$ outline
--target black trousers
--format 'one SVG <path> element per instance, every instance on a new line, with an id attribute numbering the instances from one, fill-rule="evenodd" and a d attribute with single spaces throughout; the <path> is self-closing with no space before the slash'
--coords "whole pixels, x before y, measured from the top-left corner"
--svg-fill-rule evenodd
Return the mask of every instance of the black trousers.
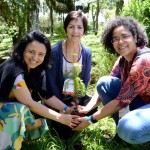
<path id="1" fill-rule="evenodd" d="M 52 120 L 48 119 L 47 118 L 47 122 L 49 127 L 52 132 L 53 133 L 57 135 L 62 139 L 65 139 L 66 140 L 71 138 L 76 132 L 77 131 L 72 131 L 72 129 L 71 128 L 67 126 Z M 87 104 L 91 99 L 92 98 L 87 95 L 85 96 L 81 98 L 80 97 L 79 104 L 79 105 L 84 106 L 88 105 Z M 87 116 L 91 115 L 97 111 L 97 108 L 95 108 L 92 110 L 87 114 L 85 115 Z M 65 104 L 69 106 L 73 105 L 71 104 L 71 100 L 67 100 L 63 102 L 65 103 Z"/>

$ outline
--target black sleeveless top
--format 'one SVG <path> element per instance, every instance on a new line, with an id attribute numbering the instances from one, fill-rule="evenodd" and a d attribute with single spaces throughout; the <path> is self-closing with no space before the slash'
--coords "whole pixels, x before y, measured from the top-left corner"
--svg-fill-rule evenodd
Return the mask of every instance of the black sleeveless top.
<path id="1" fill-rule="evenodd" d="M 40 96 L 46 99 L 50 98 L 52 95 L 51 89 L 49 87 L 47 83 L 47 78 L 45 72 L 46 71 L 39 68 L 41 67 L 36 67 L 35 69 L 31 69 L 30 73 L 28 73 L 26 65 L 17 62 L 12 58 L 10 58 L 0 65 L 0 102 L 10 102 L 13 100 L 9 99 L 9 95 L 12 89 L 14 82 L 16 78 L 19 74 L 24 74 L 26 84 L 29 89 L 30 89 L 33 100 L 38 101 L 40 100 Z"/>

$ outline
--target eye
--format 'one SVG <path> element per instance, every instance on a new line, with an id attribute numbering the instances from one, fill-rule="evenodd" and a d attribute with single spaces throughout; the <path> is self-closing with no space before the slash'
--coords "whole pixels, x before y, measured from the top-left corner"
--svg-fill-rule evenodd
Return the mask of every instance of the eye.
<path id="1" fill-rule="evenodd" d="M 119 40 L 119 38 L 113 38 L 112 41 L 112 43 L 118 42 Z"/>
<path id="2" fill-rule="evenodd" d="M 131 35 L 123 35 L 122 38 L 124 39 L 128 39 Z"/>
<path id="3" fill-rule="evenodd" d="M 44 53 L 40 53 L 39 56 L 41 57 L 45 57 L 45 54 Z"/>
<path id="4" fill-rule="evenodd" d="M 39 53 L 40 58 L 41 57 L 45 57 L 46 54 L 44 53 Z"/>
<path id="5" fill-rule="evenodd" d="M 75 27 L 73 26 L 69 26 L 70 29 L 71 27 L 71 29 Z"/>
<path id="6" fill-rule="evenodd" d="M 29 50 L 27 51 L 31 54 L 34 54 L 34 51 L 33 50 Z"/>
<path id="7" fill-rule="evenodd" d="M 77 27 L 80 29 L 83 29 L 83 27 L 81 26 Z"/>

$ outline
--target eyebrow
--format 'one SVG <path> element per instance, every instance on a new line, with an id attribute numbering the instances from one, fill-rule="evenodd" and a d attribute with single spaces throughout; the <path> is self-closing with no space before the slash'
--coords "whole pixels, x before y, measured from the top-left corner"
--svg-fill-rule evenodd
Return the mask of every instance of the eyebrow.
<path id="1" fill-rule="evenodd" d="M 28 48 L 28 50 L 32 50 L 35 51 L 35 49 Z"/>
<path id="2" fill-rule="evenodd" d="M 36 51 L 37 50 L 33 49 L 28 48 L 28 50 Z M 38 53 L 47 54 L 44 52 L 40 52 Z"/>

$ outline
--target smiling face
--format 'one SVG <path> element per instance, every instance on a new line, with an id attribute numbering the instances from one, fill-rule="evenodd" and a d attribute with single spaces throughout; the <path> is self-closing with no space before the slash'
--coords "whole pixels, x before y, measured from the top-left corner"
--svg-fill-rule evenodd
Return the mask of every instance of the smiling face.
<path id="1" fill-rule="evenodd" d="M 137 48 L 136 43 L 136 36 L 134 37 L 130 31 L 123 26 L 118 26 L 120 27 L 115 28 L 112 35 L 112 40 L 113 46 L 117 53 L 120 54 L 120 55 L 125 57 L 127 61 L 133 60 L 132 59 L 133 57 L 136 52 Z"/>
<path id="2" fill-rule="evenodd" d="M 47 50 L 46 49 L 45 45 L 37 41 L 33 41 L 31 42 L 27 45 L 23 54 L 23 58 L 27 66 L 28 70 L 29 72 L 31 68 L 35 68 L 41 64 L 43 63 L 46 53 Z"/>
<path id="3" fill-rule="evenodd" d="M 67 27 L 66 33 L 68 37 L 69 40 L 73 40 L 73 42 L 80 42 L 80 40 L 84 34 L 84 29 L 83 22 L 81 18 L 76 18 L 78 19 L 75 19 L 71 21 L 70 22 Z"/>

